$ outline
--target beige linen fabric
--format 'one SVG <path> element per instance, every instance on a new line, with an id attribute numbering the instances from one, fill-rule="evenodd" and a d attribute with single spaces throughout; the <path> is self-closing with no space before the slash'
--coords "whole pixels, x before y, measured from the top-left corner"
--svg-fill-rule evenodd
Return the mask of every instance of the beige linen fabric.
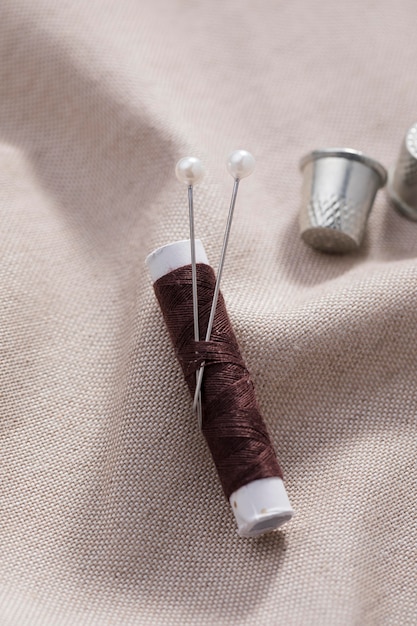
<path id="1" fill-rule="evenodd" d="M 0 626 L 241 625 L 404 625 L 417 623 L 416 319 L 417 227 L 391 210 L 383 192 L 378 196 L 361 253 L 332 258 L 309 250 L 299 240 L 297 218 L 301 180 L 296 163 L 309 149 L 337 145 L 361 149 L 390 166 L 407 127 L 417 119 L 415 0 L 285 1 L 99 0 L 3 0 L 0 11 L 0 199 L 1 221 Z M 254 540 L 239 538 L 208 453 L 197 430 L 186 388 L 171 347 L 143 261 L 154 247 L 188 236 L 186 191 L 174 178 L 175 161 L 188 153 L 203 158 L 209 174 L 196 191 L 196 230 L 216 267 L 232 184 L 224 166 L 225 155 L 239 146 L 251 150 L 257 158 L 256 174 L 242 182 L 222 290 L 282 466 L 296 517 L 278 533 Z"/>

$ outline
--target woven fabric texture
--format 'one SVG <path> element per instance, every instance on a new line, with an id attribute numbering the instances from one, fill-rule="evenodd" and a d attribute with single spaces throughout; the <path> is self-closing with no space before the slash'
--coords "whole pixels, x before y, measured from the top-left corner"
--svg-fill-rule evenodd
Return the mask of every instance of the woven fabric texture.
<path id="1" fill-rule="evenodd" d="M 1 626 L 270 626 L 404 626 L 416 623 L 417 549 L 416 386 L 417 226 L 396 214 L 380 191 L 359 253 L 330 257 L 311 250 L 300 241 L 297 221 L 301 184 L 297 160 L 312 148 L 338 146 L 357 148 L 391 166 L 406 130 L 417 119 L 415 0 L 290 1 L 113 0 L 3 0 L 0 9 L 0 174 L 1 248 L 0 595 Z M 240 538 L 191 408 L 191 401 L 174 355 L 144 263 L 145 256 L 156 247 L 188 236 L 187 190 L 174 179 L 176 160 L 190 153 L 204 160 L 208 174 L 195 193 L 196 231 L 216 268 L 233 183 L 223 164 L 233 148 L 249 149 L 258 161 L 254 175 L 241 183 L 222 291 L 283 471 L 296 517 L 279 532 L 253 540 Z"/>

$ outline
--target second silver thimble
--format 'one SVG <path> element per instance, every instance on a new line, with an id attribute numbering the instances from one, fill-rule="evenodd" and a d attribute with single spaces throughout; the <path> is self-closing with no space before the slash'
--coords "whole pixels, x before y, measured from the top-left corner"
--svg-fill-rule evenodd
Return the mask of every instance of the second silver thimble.
<path id="1" fill-rule="evenodd" d="M 387 175 L 386 170 L 380 163 L 358 151 L 345 148 L 333 148 L 312 151 L 300 160 L 300 168 L 303 174 L 302 204 L 300 214 L 301 236 L 305 243 L 321 251 L 343 253 L 357 249 L 361 244 L 370 212 L 378 189 L 386 184 Z"/>
<path id="2" fill-rule="evenodd" d="M 396 166 L 394 171 L 390 173 L 388 188 L 388 194 L 397 209 L 407 217 L 413 220 L 417 220 L 417 122 L 407 132 L 401 147 Z"/>

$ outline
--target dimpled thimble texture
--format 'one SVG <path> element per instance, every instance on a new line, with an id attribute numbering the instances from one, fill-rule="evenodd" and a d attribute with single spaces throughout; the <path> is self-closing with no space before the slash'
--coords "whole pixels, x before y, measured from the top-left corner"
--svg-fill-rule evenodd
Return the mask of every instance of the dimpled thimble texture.
<path id="1" fill-rule="evenodd" d="M 335 149 L 316 150 L 302 158 L 300 165 L 303 175 L 302 205 L 300 211 L 301 237 L 307 245 L 325 252 L 345 253 L 357 249 L 360 245 L 364 235 L 367 221 L 376 194 L 379 188 L 385 184 L 386 172 L 379 163 L 357 151 L 343 148 Z"/>
<path id="2" fill-rule="evenodd" d="M 396 166 L 394 171 L 390 173 L 390 179 L 388 187 L 388 193 L 395 207 L 404 215 L 410 219 L 417 221 L 417 123 L 414 123 L 408 130 L 401 146 Z"/>

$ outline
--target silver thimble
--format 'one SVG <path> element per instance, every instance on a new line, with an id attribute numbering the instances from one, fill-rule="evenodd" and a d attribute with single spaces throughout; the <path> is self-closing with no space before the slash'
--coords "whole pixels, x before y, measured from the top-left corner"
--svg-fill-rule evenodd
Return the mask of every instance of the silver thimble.
<path id="1" fill-rule="evenodd" d="M 388 194 L 394 205 L 399 211 L 407 217 L 413 220 L 417 220 L 417 122 L 407 132 L 401 147 L 395 170 L 390 173 L 388 187 Z"/>
<path id="2" fill-rule="evenodd" d="M 386 184 L 387 172 L 381 164 L 360 152 L 352 149 L 340 148 L 315 150 L 302 158 L 300 162 L 300 168 L 303 174 L 302 204 L 300 214 L 301 237 L 306 244 L 321 251 L 343 253 L 355 250 L 360 246 L 365 230 L 367 221 L 378 189 Z"/>

